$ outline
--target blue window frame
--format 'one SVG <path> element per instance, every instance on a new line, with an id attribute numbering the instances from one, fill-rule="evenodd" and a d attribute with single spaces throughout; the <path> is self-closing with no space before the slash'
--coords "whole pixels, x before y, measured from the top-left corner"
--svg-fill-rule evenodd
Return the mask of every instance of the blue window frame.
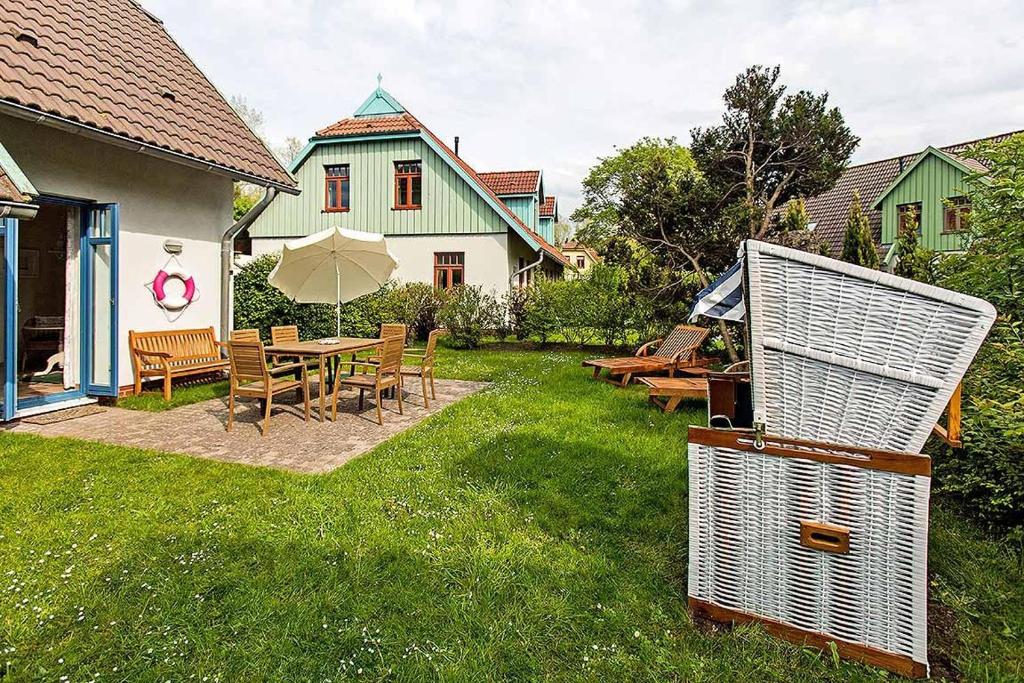
<path id="1" fill-rule="evenodd" d="M 6 421 L 13 417 L 16 405 L 16 364 L 17 296 L 17 222 L 13 219 L 0 219 L 0 310 L 3 328 L 0 332 L 0 350 L 3 362 L 0 371 L 0 386 L 3 390 L 0 394 L 0 419 Z"/>
<path id="2" fill-rule="evenodd" d="M 118 344 L 118 306 L 117 302 L 119 210 L 117 204 L 92 204 L 85 211 L 81 249 L 82 259 L 83 323 L 82 346 L 85 358 L 82 381 L 88 395 L 101 396 L 116 396 L 118 392 L 117 376 Z"/>

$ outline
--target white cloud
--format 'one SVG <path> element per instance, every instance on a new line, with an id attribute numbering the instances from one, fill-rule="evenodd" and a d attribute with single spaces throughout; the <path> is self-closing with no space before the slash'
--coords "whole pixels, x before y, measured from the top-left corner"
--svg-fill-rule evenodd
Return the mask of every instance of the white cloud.
<path id="1" fill-rule="evenodd" d="M 383 73 L 385 87 L 441 137 L 461 136 L 463 155 L 479 170 L 543 168 L 548 189 L 560 195 L 560 208 L 567 213 L 578 204 L 579 182 L 595 159 L 644 135 L 673 136 L 687 142 L 690 128 L 715 122 L 720 113 L 720 94 L 741 70 L 752 63 L 782 64 L 784 80 L 794 88 L 828 90 L 862 143 L 854 159 L 863 161 L 1024 127 L 1024 3 L 1007 0 L 867 0 L 737 1 L 675 0 L 561 1 L 390 0 L 386 3 L 336 0 L 143 0 L 224 93 L 242 95 L 265 113 L 267 135 L 277 142 L 288 136 L 307 138 L 313 131 L 351 113 L 374 87 L 377 72 Z"/>

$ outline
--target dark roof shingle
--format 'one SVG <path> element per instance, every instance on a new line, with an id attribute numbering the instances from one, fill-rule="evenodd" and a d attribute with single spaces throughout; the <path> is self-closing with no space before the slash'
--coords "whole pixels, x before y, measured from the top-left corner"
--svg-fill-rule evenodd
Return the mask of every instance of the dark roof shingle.
<path id="1" fill-rule="evenodd" d="M 917 152 L 891 158 L 848 167 L 833 188 L 815 197 L 806 199 L 806 207 L 810 222 L 815 224 L 815 230 L 831 247 L 833 257 L 841 253 L 848 212 L 854 190 L 859 191 L 862 207 L 868 219 L 876 245 L 881 242 L 881 211 L 871 208 L 879 196 L 922 152 Z M 937 148 L 974 170 L 984 171 L 985 167 L 978 161 L 961 155 L 964 151 L 979 143 L 1001 141 L 1020 131 L 1016 131 Z"/>
<path id="2" fill-rule="evenodd" d="M 247 179 L 293 189 L 297 184 L 256 135 L 243 122 L 217 90 L 168 33 L 161 22 L 132 0 L 0 0 L 0 14 L 4 20 L 0 32 L 0 100 L 205 162 Z"/>

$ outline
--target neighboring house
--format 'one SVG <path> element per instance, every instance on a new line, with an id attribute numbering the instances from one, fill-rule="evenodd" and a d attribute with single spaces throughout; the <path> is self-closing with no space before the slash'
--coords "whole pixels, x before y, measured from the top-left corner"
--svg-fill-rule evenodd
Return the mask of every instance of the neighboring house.
<path id="1" fill-rule="evenodd" d="M 921 152 L 849 167 L 831 190 L 806 200 L 806 207 L 811 228 L 830 246 L 832 255 L 838 257 L 841 253 L 849 208 L 854 191 L 859 191 L 862 206 L 871 226 L 873 237 L 885 256 L 886 264 L 891 265 L 892 246 L 901 223 L 913 210 L 918 216 L 920 240 L 922 247 L 941 252 L 956 252 L 965 247 L 964 228 L 971 209 L 966 199 L 966 175 L 986 169 L 981 163 L 965 156 L 970 147 L 980 142 L 1004 140 L 1014 133 L 1005 133 L 997 136 L 935 148 L 930 146 Z"/>
<path id="2" fill-rule="evenodd" d="M 549 243 L 556 244 L 555 231 L 555 227 L 559 219 L 557 197 L 547 195 L 540 207 L 539 217 L 539 231 Z"/>
<path id="3" fill-rule="evenodd" d="M 566 264 L 561 254 L 537 232 L 542 182 L 540 173 L 492 174 L 492 181 L 509 174 L 508 194 L 500 194 L 479 174 L 379 85 L 353 115 L 318 131 L 290 166 L 304 192 L 298 197 L 279 195 L 249 229 L 253 255 L 277 251 L 285 241 L 334 226 L 385 234 L 398 263 L 394 279 L 405 282 L 427 282 L 444 289 L 464 283 L 482 286 L 486 290 L 501 294 L 515 284 L 526 284 L 538 271 L 557 278 Z"/>
<path id="4" fill-rule="evenodd" d="M 226 303 L 223 237 L 241 226 L 232 222 L 233 181 L 242 180 L 276 191 L 297 192 L 297 185 L 166 31 L 161 22 L 131 0 L 77 3 L 54 0 L 0 0 L 0 213 L 0 303 L 3 325 L 0 335 L 0 419 L 8 419 L 115 395 L 133 382 L 127 343 L 128 330 L 227 326 Z M 178 273 L 169 277 L 159 305 L 153 284 L 162 269 Z M 187 276 L 195 287 L 188 298 Z M 185 304 L 170 310 L 170 302 Z"/>
<path id="5" fill-rule="evenodd" d="M 575 241 L 569 240 L 561 248 L 563 254 L 569 262 L 572 270 L 566 276 L 572 278 L 584 274 L 596 263 L 600 262 L 601 258 L 593 249 Z"/>

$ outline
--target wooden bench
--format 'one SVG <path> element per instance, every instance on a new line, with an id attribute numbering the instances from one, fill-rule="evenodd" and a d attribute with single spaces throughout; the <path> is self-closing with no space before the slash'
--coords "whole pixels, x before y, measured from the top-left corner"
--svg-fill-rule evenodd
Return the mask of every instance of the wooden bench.
<path id="1" fill-rule="evenodd" d="M 229 360 L 222 357 L 221 349 L 224 345 L 216 340 L 213 327 L 198 329 L 187 329 L 143 332 L 129 331 L 129 345 L 135 381 L 134 390 L 136 394 L 141 393 L 143 380 L 149 377 L 163 377 L 163 400 L 171 400 L 171 378 L 205 374 L 229 370 Z"/>

